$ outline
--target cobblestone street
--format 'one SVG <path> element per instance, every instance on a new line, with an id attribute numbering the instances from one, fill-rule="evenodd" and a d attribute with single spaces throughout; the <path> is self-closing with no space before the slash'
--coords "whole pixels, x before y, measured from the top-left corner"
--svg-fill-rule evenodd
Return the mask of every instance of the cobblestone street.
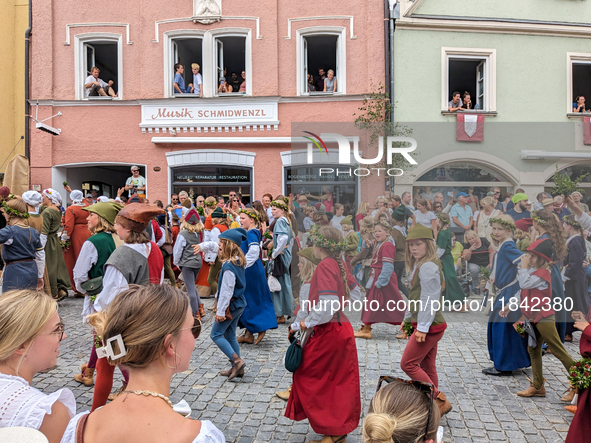
<path id="1" fill-rule="evenodd" d="M 448 328 L 439 346 L 438 357 L 439 387 L 452 403 L 453 409 L 442 421 L 445 430 L 444 442 L 485 442 L 492 441 L 531 442 L 561 442 L 565 440 L 571 418 L 560 399 L 567 386 L 566 375 L 559 361 L 549 354 L 543 358 L 547 393 L 545 398 L 525 399 L 515 393 L 530 384 L 524 373 L 516 371 L 512 377 L 490 377 L 481 373 L 482 369 L 490 366 L 486 344 L 486 318 L 481 314 L 446 314 Z M 235 382 L 217 374 L 228 365 L 223 355 L 209 337 L 213 315 L 208 311 L 202 334 L 197 342 L 189 370 L 175 376 L 172 381 L 171 400 L 175 403 L 184 399 L 191 405 L 193 418 L 210 420 L 223 431 L 228 442 L 303 442 L 320 437 L 313 432 L 307 421 L 294 422 L 284 417 L 285 402 L 274 395 L 275 391 L 288 389 L 292 375 L 283 367 L 283 356 L 288 345 L 286 325 L 281 325 L 278 330 L 270 331 L 259 345 L 242 345 L 242 356 L 247 364 L 245 377 Z M 78 412 L 90 408 L 93 390 L 75 382 L 72 377 L 88 358 L 91 342 L 91 329 L 81 323 L 82 299 L 68 298 L 61 303 L 60 314 L 66 325 L 67 338 L 63 341 L 57 368 L 35 376 L 34 385 L 47 393 L 66 386 L 73 391 L 78 403 Z M 392 375 L 407 378 L 398 365 L 406 342 L 394 338 L 396 327 L 378 324 L 371 340 L 357 340 L 361 382 L 362 410 L 365 415 L 380 375 Z M 565 344 L 572 357 L 578 358 L 579 334 L 575 334 L 574 342 Z M 361 442 L 361 426 L 346 441 Z M 359 315 L 352 314 L 354 327 L 358 327 Z M 209 307 L 214 301 L 209 299 L 204 301 Z M 531 378 L 531 368 L 524 371 Z M 115 389 L 121 385 L 116 380 Z"/>

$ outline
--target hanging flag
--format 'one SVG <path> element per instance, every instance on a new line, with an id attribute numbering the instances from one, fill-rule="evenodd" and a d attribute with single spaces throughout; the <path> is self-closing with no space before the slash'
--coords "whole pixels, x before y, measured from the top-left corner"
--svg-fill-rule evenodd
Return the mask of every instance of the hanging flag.
<path id="1" fill-rule="evenodd" d="M 584 117 L 583 119 L 584 139 L 584 145 L 591 145 L 591 118 L 589 117 Z"/>
<path id="2" fill-rule="evenodd" d="M 461 141 L 465 141 L 476 142 L 484 140 L 484 116 L 482 115 L 459 113 L 458 112 L 457 117 L 456 140 Z"/>

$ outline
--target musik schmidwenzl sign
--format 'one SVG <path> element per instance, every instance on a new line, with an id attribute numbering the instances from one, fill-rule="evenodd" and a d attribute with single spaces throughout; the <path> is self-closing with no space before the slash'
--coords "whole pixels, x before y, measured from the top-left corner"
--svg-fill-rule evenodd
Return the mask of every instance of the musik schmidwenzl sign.
<path id="1" fill-rule="evenodd" d="M 218 98 L 220 99 L 174 99 L 156 102 L 148 101 L 141 103 L 141 120 L 140 127 L 145 130 L 147 128 L 197 128 L 220 127 L 270 126 L 274 127 L 279 124 L 278 117 L 278 102 L 270 100 L 265 101 L 244 99 Z"/>

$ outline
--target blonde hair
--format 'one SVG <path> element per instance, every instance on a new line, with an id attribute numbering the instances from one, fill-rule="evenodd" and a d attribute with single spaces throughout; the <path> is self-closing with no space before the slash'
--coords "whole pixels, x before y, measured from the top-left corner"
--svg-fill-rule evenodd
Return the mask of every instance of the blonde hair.
<path id="1" fill-rule="evenodd" d="M 513 237 L 516 240 L 520 240 L 526 238 L 527 238 L 527 234 L 523 231 L 517 228 L 514 230 Z"/>
<path id="2" fill-rule="evenodd" d="M 97 234 L 101 232 L 114 233 L 116 233 L 114 226 L 101 216 L 97 214 L 98 215 L 98 219 L 97 223 L 94 228 L 91 229 L 91 234 L 93 235 Z"/>
<path id="3" fill-rule="evenodd" d="M 23 200 L 14 198 L 4 201 L 7 207 L 17 211 L 24 215 L 24 214 L 28 214 L 28 209 L 27 205 Z M 5 211 L 8 217 L 7 224 L 9 225 L 17 223 L 21 220 L 24 220 L 24 217 L 20 217 L 16 215 L 9 213 L 11 212 Z"/>
<path id="4" fill-rule="evenodd" d="M 512 217 L 509 215 L 505 213 L 501 214 L 495 218 L 497 218 L 510 223 L 513 225 L 515 225 L 515 223 Z M 508 229 L 504 226 L 499 224 L 500 227 L 501 225 L 501 228 L 511 233 L 513 231 L 510 229 Z M 493 220 L 490 224 L 495 224 Z"/>
<path id="5" fill-rule="evenodd" d="M 183 221 L 180 228 L 182 230 L 186 230 L 191 233 L 199 233 L 203 231 L 204 227 L 201 221 L 193 225 L 183 220 Z"/>
<path id="6" fill-rule="evenodd" d="M 24 345 L 29 343 L 25 352 L 21 357 L 15 369 L 16 374 L 38 334 L 57 311 L 57 302 L 50 296 L 45 293 L 32 290 L 11 290 L 0 295 L 0 362 L 4 363 L 12 357 L 16 351 Z"/>
<path id="7" fill-rule="evenodd" d="M 241 210 L 240 214 L 245 213 L 252 221 L 253 222 L 255 227 L 259 228 L 261 224 L 261 220 L 260 213 L 255 209 L 251 208 L 247 208 L 242 210 Z"/>
<path id="8" fill-rule="evenodd" d="M 309 282 L 312 278 L 315 271 L 317 267 L 312 261 L 300 255 L 299 259 L 302 264 L 302 268 L 300 272 L 299 271 L 299 276 L 303 282 Z"/>
<path id="9" fill-rule="evenodd" d="M 358 214 L 365 214 L 368 210 L 370 206 L 369 202 L 365 201 L 359 204 L 357 211 Z"/>
<path id="10" fill-rule="evenodd" d="M 480 200 L 481 205 L 492 206 L 494 211 L 495 202 L 494 198 L 491 196 L 486 196 Z"/>
<path id="11" fill-rule="evenodd" d="M 199 69 L 200 67 L 200 65 L 196 63 L 192 63 L 191 66 L 192 68 L 196 68 Z"/>
<path id="12" fill-rule="evenodd" d="M 375 206 L 378 207 L 378 203 L 381 201 L 383 202 L 385 206 L 387 206 L 388 200 L 384 197 L 383 196 L 381 197 L 376 198 L 375 202 Z"/>
<path id="13" fill-rule="evenodd" d="M 109 339 L 120 334 L 127 351 L 126 355 L 118 359 L 109 361 L 111 365 L 122 364 L 132 368 L 143 368 L 160 358 L 166 337 L 170 334 L 174 335 L 179 332 L 185 320 L 189 306 L 188 296 L 176 288 L 169 285 L 130 285 L 129 289 L 118 294 L 106 310 L 87 316 L 88 320 L 104 343 Z"/>
<path id="14" fill-rule="evenodd" d="M 230 240 L 222 238 L 220 242 L 222 246 L 221 251 L 218 257 L 222 263 L 229 261 L 235 265 L 243 267 L 246 263 L 246 259 L 242 250 L 237 244 Z"/>
<path id="15" fill-rule="evenodd" d="M 473 230 L 468 230 L 464 235 L 464 237 L 468 242 L 467 237 L 471 235 L 477 238 L 479 238 L 478 237 L 477 233 Z"/>
<path id="16" fill-rule="evenodd" d="M 353 229 L 353 225 L 349 224 L 341 224 L 341 229 L 342 227 L 343 231 L 352 231 Z"/>
<path id="17" fill-rule="evenodd" d="M 416 264 L 420 268 L 423 264 L 429 261 L 435 261 L 439 262 L 437 255 L 437 246 L 435 242 L 431 239 L 415 239 L 422 241 L 426 244 L 426 253 L 424 257 L 417 261 L 411 253 L 410 250 L 410 243 L 413 239 L 409 240 L 407 239 L 406 243 L 405 264 L 407 275 L 411 275 Z"/>
<path id="18" fill-rule="evenodd" d="M 314 207 L 312 206 L 306 206 L 303 211 L 306 216 L 310 215 L 309 214 L 314 212 Z"/>
<path id="19" fill-rule="evenodd" d="M 230 225 L 228 218 L 213 218 L 212 216 L 212 223 L 214 226 L 219 224 L 222 225 L 229 227 Z"/>
<path id="20" fill-rule="evenodd" d="M 335 203 L 333 206 L 331 213 L 332 212 L 336 214 L 336 211 L 342 208 L 344 208 L 344 205 L 339 203 Z"/>
<path id="21" fill-rule="evenodd" d="M 340 276 L 344 285 L 345 289 L 345 298 L 348 299 L 350 298 L 350 291 L 349 286 L 347 280 L 347 273 L 344 267 L 343 263 L 341 259 L 341 251 L 331 252 L 329 250 L 321 248 L 329 255 L 327 256 L 334 258 L 339 266 L 340 272 Z M 322 236 L 329 240 L 333 240 L 336 242 L 340 242 L 344 239 L 341 233 L 338 229 L 331 226 L 323 226 L 319 228 L 318 233 Z"/>
<path id="22" fill-rule="evenodd" d="M 425 435 L 427 423 L 429 419 L 429 404 L 430 400 L 427 394 L 420 391 L 410 383 L 394 380 L 376 393 L 370 404 L 369 411 L 363 422 L 362 428 L 364 443 L 391 443 L 395 442 L 416 443 L 422 442 L 435 438 L 440 422 L 440 413 L 436 402 L 434 400 L 429 425 L 429 429 Z"/>

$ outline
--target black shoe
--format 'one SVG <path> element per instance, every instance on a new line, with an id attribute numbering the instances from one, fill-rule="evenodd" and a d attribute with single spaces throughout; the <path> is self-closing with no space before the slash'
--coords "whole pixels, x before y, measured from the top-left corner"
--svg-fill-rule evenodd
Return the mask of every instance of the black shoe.
<path id="1" fill-rule="evenodd" d="M 487 375 L 498 376 L 510 376 L 514 373 L 511 371 L 500 371 L 493 367 L 489 368 L 487 368 L 482 370 L 483 373 Z"/>

